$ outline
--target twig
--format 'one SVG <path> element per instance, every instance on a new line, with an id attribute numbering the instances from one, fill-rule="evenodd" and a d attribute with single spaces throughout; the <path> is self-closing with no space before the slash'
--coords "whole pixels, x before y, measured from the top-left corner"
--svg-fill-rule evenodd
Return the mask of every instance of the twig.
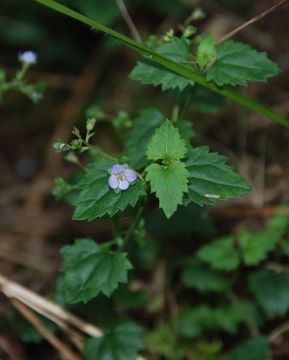
<path id="1" fill-rule="evenodd" d="M 137 41 L 141 43 L 142 41 L 141 37 L 136 27 L 133 22 L 131 17 L 123 1 L 124 0 L 116 0 L 117 5 L 121 13 L 121 14 L 129 29 L 133 38 Z"/>
<path id="2" fill-rule="evenodd" d="M 269 334 L 268 338 L 271 343 L 275 343 L 281 335 L 282 335 L 286 332 L 289 331 L 289 321 L 287 321 L 277 327 Z"/>
<path id="3" fill-rule="evenodd" d="M 229 39 L 234 36 L 239 32 L 250 25 L 254 24 L 255 23 L 274 11 L 286 5 L 289 1 L 289 0 L 281 0 L 276 4 L 271 7 L 260 14 L 249 20 L 227 34 L 221 37 L 217 42 L 217 44 L 219 44 Z"/>
<path id="4" fill-rule="evenodd" d="M 26 306 L 17 300 L 12 298 L 10 300 L 14 306 L 38 331 L 56 350 L 62 355 L 64 359 L 71 360 L 81 360 L 81 358 L 70 350 L 67 346 L 52 333 L 51 333 L 39 318 Z"/>

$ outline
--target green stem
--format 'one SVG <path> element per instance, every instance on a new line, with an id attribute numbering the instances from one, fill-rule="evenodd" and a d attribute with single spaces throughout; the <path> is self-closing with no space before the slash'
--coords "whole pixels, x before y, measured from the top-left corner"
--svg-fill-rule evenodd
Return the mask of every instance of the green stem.
<path id="1" fill-rule="evenodd" d="M 22 66 L 21 69 L 17 72 L 16 76 L 16 80 L 19 81 L 23 80 L 24 77 L 30 66 L 30 64 L 24 62 L 23 64 L 22 62 Z"/>
<path id="2" fill-rule="evenodd" d="M 179 118 L 179 113 L 180 107 L 178 104 L 173 107 L 172 116 L 172 122 L 176 122 Z"/>
<path id="3" fill-rule="evenodd" d="M 119 243 L 119 239 L 116 238 L 110 241 L 108 241 L 100 245 L 101 249 L 108 249 L 113 245 L 115 245 Z"/>
<path id="4" fill-rule="evenodd" d="M 127 245 L 129 241 L 133 234 L 133 233 L 138 225 L 144 210 L 144 206 L 142 204 L 138 209 L 134 218 L 129 228 L 126 233 L 126 235 L 123 242 L 122 249 L 124 249 Z"/>
<path id="5" fill-rule="evenodd" d="M 117 238 L 117 237 L 121 237 L 121 234 L 119 226 L 119 217 L 116 215 L 115 217 L 111 218 L 112 225 L 114 237 Z"/>
<path id="6" fill-rule="evenodd" d="M 273 120 L 289 128 L 289 121 L 285 118 L 271 109 L 253 100 L 246 96 L 242 95 L 235 91 L 227 88 L 221 88 L 212 83 L 207 81 L 203 76 L 196 73 L 191 69 L 168 58 L 160 54 L 154 50 L 124 35 L 93 20 L 88 18 L 81 14 L 52 0 L 33 0 L 35 1 L 65 15 L 75 19 L 91 27 L 111 36 L 122 43 L 140 53 L 148 57 L 150 61 L 157 63 L 174 72 L 191 80 L 200 85 L 226 97 L 235 102 L 238 103 L 247 108 Z"/>

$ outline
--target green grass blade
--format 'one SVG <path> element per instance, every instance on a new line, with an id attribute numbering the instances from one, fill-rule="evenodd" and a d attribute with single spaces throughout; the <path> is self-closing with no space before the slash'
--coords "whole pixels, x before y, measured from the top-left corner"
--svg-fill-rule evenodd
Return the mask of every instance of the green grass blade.
<path id="1" fill-rule="evenodd" d="M 271 109 L 253 100 L 246 96 L 242 95 L 235 91 L 227 88 L 220 88 L 212 83 L 206 81 L 205 78 L 184 66 L 169 59 L 161 55 L 152 49 L 118 32 L 95 21 L 90 19 L 83 15 L 52 0 L 33 0 L 69 17 L 73 18 L 91 27 L 111 36 L 125 45 L 146 56 L 152 61 L 159 64 L 176 73 L 192 80 L 196 83 L 222 95 L 239 104 L 249 109 L 283 125 L 289 127 L 289 121 L 285 118 Z"/>

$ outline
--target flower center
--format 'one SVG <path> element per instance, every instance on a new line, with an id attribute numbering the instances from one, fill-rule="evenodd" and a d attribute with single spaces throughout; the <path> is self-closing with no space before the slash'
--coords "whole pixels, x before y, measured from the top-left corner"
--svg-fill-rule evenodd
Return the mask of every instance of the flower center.
<path id="1" fill-rule="evenodd" d="M 116 175 L 117 179 L 122 181 L 125 180 L 125 176 L 124 173 L 121 173 Z"/>

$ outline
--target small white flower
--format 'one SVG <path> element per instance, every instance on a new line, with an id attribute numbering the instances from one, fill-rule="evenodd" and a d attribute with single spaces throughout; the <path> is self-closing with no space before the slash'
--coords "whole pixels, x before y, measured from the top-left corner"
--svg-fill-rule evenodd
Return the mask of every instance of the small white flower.
<path id="1" fill-rule="evenodd" d="M 26 51 L 19 54 L 19 61 L 30 65 L 38 63 L 37 62 L 37 54 L 35 52 L 31 51 Z"/>

